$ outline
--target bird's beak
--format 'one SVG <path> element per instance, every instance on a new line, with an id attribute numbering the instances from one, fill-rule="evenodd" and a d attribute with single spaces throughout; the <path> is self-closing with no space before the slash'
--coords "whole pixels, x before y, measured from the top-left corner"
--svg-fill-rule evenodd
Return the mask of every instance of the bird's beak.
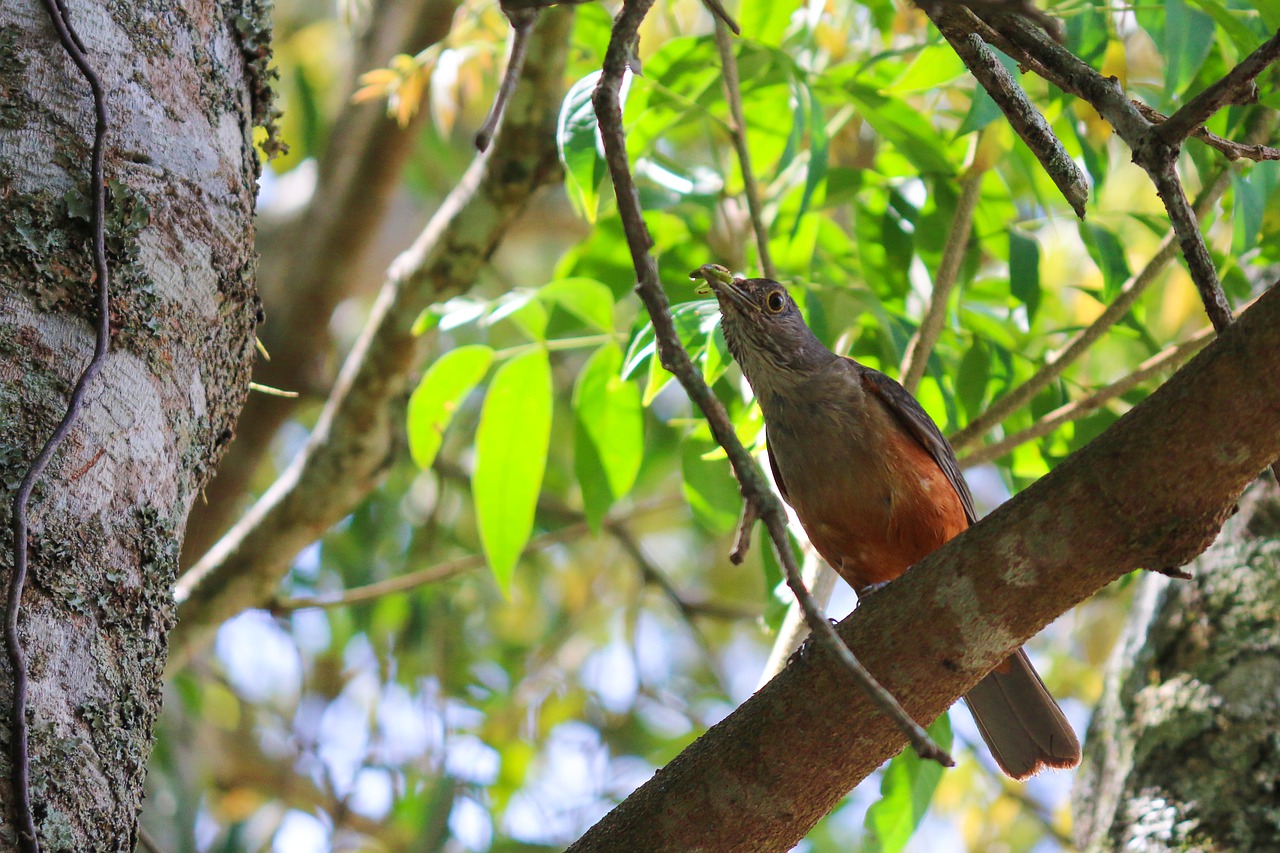
<path id="1" fill-rule="evenodd" d="M 723 306 L 726 300 L 739 310 L 744 311 L 755 306 L 739 286 L 740 279 L 735 279 L 725 267 L 715 264 L 706 264 L 689 274 L 692 279 L 702 278 L 716 295 Z"/>

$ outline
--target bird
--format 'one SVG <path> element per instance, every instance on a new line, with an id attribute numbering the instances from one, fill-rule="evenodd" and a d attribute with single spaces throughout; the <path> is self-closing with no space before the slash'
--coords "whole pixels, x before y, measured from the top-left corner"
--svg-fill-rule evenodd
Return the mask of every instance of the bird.
<path id="1" fill-rule="evenodd" d="M 829 350 L 808 327 L 797 304 L 782 284 L 767 278 L 735 278 L 719 265 L 707 264 L 691 275 L 706 280 L 718 302 L 725 344 L 753 390 L 763 415 L 768 459 L 779 492 L 793 509 L 816 551 L 862 598 L 894 579 L 977 520 L 972 498 L 953 450 L 931 417 L 904 387 L 885 374 Z M 1080 763 L 1080 746 L 1072 727 L 1021 648 L 976 685 L 965 697 L 982 737 L 1002 771 L 1014 779 L 1025 779 L 1045 768 L 1072 768 Z"/>

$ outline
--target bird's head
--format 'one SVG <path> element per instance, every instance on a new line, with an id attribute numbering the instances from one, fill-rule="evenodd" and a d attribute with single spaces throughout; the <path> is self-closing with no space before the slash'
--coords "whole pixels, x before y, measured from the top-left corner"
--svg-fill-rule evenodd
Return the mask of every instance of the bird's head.
<path id="1" fill-rule="evenodd" d="M 779 389 L 827 365 L 837 357 L 820 342 L 806 324 L 796 303 L 783 285 L 773 280 L 761 278 L 746 279 L 734 277 L 722 266 L 707 264 L 692 273 L 691 277 L 704 279 L 717 298 L 722 317 L 722 327 L 728 349 L 758 393 L 763 385 Z"/>

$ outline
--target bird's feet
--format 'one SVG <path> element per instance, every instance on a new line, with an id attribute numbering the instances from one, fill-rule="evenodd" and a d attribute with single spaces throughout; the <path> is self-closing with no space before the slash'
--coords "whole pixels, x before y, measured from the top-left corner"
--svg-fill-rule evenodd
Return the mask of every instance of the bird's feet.
<path id="1" fill-rule="evenodd" d="M 797 649 L 788 658 L 787 665 L 789 666 L 793 663 L 810 659 L 815 652 L 816 647 L 820 645 L 820 641 L 811 632 L 801 643 Z M 831 625 L 834 626 L 838 624 L 837 619 L 827 618 Z"/>
<path id="2" fill-rule="evenodd" d="M 883 581 L 858 588 L 856 591 L 858 597 L 859 605 L 864 603 L 876 594 L 884 590 L 893 581 Z"/>

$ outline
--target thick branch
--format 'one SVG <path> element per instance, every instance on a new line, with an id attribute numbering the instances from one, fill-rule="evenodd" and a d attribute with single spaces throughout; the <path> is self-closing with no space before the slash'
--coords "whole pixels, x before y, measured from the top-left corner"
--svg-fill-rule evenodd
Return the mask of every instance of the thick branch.
<path id="1" fill-rule="evenodd" d="M 1269 379 L 1280 372 L 1280 291 L 1272 290 L 1156 393 L 1048 475 L 907 572 L 839 625 L 840 634 L 917 719 L 933 720 L 1014 649 L 1062 613 L 1137 566 L 1182 565 L 1208 546 L 1245 486 L 1280 452 L 1280 386 Z M 903 746 L 903 736 L 860 694 L 849 690 L 843 676 L 828 658 L 813 656 L 793 665 L 679 756 L 580 839 L 571 850 L 787 850 L 860 781 Z"/>
<path id="2" fill-rule="evenodd" d="M 542 15 L 524 68 L 524 79 L 513 98 L 501 131 L 489 153 L 479 156 L 412 247 L 400 256 L 392 267 L 366 330 L 351 354 L 305 450 L 253 508 L 178 584 L 179 622 L 171 637 L 171 666 L 181 666 L 196 647 L 210 639 L 220 622 L 247 608 L 267 605 L 296 554 L 359 503 L 377 484 L 394 449 L 398 421 L 403 415 L 402 399 L 410 377 L 421 361 L 421 339 L 412 332 L 415 319 L 426 306 L 468 289 L 531 193 L 548 180 L 557 168 L 554 126 L 562 93 L 564 61 L 572 11 L 553 8 Z"/>

